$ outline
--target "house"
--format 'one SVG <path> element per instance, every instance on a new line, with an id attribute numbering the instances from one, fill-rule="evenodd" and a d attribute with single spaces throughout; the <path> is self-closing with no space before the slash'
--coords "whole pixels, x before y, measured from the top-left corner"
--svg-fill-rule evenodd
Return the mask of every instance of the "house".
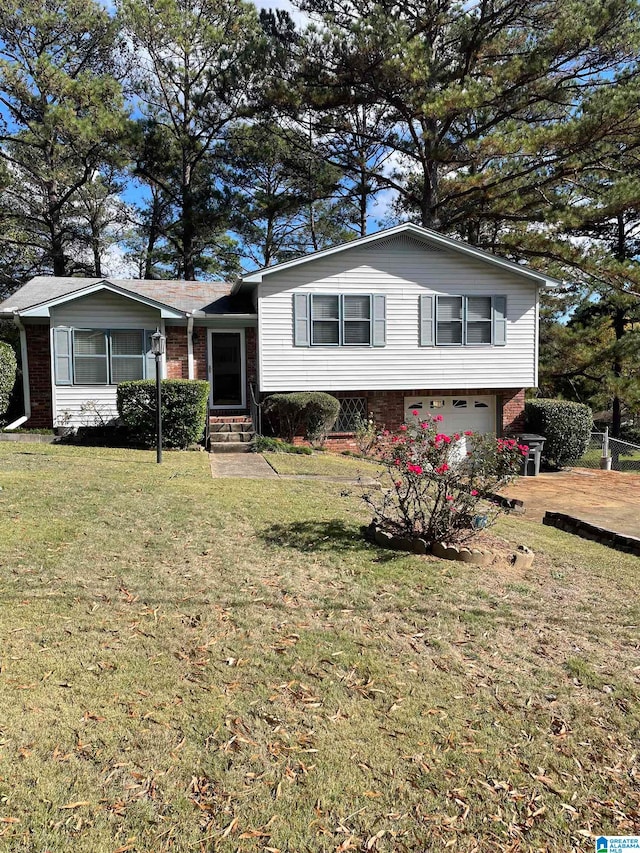
<path id="1" fill-rule="evenodd" d="M 24 378 L 26 427 L 80 426 L 96 418 L 107 421 L 116 417 L 116 385 L 121 381 L 153 376 L 149 337 L 158 327 L 167 337 L 162 371 L 167 378 L 206 379 L 210 384 L 210 411 L 217 423 L 241 422 L 257 412 L 255 403 L 271 392 L 323 390 L 341 399 L 341 412 L 332 439 L 347 442 L 357 417 L 372 415 L 377 423 L 396 428 L 410 411 L 443 415 L 445 430 L 513 433 L 523 429 L 524 389 L 537 385 L 539 290 L 558 283 L 541 273 L 415 225 L 403 224 L 335 247 L 251 273 L 234 283 L 35 277 L 0 305 L 0 317 L 11 317 L 20 329 Z"/>

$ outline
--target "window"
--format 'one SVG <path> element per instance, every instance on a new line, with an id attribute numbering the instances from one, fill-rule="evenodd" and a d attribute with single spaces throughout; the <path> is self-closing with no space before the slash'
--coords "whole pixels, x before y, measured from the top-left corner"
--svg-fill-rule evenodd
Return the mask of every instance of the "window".
<path id="1" fill-rule="evenodd" d="M 470 345 L 479 344 L 491 344 L 492 340 L 492 302 L 491 297 L 467 297 L 466 326 L 466 343 Z"/>
<path id="2" fill-rule="evenodd" d="M 439 296 L 437 302 L 437 310 L 436 341 L 437 345 L 461 345 L 463 341 L 463 297 L 449 297 Z"/>
<path id="3" fill-rule="evenodd" d="M 73 364 L 74 384 L 91 385 L 108 384 L 107 343 L 107 333 L 103 331 L 91 330 L 75 330 L 73 337 Z"/>
<path id="4" fill-rule="evenodd" d="M 146 371 L 146 338 L 150 334 L 142 330 L 122 330 L 70 329 L 59 327 L 55 329 L 54 341 L 56 385 L 100 385 L 117 384 L 124 381 L 144 379 Z"/>
<path id="5" fill-rule="evenodd" d="M 366 398 L 342 398 L 340 401 L 340 411 L 332 432 L 354 432 L 360 422 L 367 420 L 367 402 Z"/>
<path id="6" fill-rule="evenodd" d="M 421 294 L 419 300 L 419 340 L 421 346 L 505 346 L 507 342 L 507 329 L 506 296 L 450 296 L 430 294 Z"/>
<path id="7" fill-rule="evenodd" d="M 386 300 L 384 295 L 372 294 L 316 294 L 294 293 L 293 298 L 293 337 L 295 346 L 342 346 L 346 347 L 369 346 L 380 347 L 386 345 Z"/>
<path id="8" fill-rule="evenodd" d="M 340 345 L 340 324 L 339 297 L 330 295 L 313 295 L 311 301 L 312 341 L 312 345 Z"/>
<path id="9" fill-rule="evenodd" d="M 343 297 L 343 321 L 344 325 L 343 336 L 344 345 L 369 345 L 371 336 L 371 300 L 369 296 L 348 295 Z"/>
<path id="10" fill-rule="evenodd" d="M 452 407 L 455 409 L 466 409 L 467 407 L 467 400 L 465 399 L 453 399 L 452 403 Z"/>
<path id="11" fill-rule="evenodd" d="M 144 333 L 140 330 L 132 330 L 130 331 L 112 331 L 110 336 L 111 340 L 111 381 L 113 385 L 124 381 L 144 379 Z"/>

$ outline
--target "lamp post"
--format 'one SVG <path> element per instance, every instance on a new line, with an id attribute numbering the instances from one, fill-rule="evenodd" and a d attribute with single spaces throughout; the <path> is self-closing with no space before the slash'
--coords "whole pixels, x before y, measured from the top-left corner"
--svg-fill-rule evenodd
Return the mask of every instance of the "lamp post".
<path id="1" fill-rule="evenodd" d="M 165 352 L 165 344 L 166 340 L 158 328 L 151 336 L 151 351 L 155 358 L 156 372 L 156 451 L 158 464 L 162 463 L 162 428 L 161 405 L 161 362 L 162 356 Z"/>

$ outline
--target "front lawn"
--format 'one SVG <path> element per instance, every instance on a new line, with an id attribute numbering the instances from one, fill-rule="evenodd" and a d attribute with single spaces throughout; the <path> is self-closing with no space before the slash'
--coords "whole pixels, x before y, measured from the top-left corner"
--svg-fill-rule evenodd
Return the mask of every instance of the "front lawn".
<path id="1" fill-rule="evenodd" d="M 539 552 L 532 571 L 502 573 L 379 550 L 361 539 L 357 528 L 367 518 L 339 483 L 290 480 L 212 480 L 205 453 L 166 453 L 163 466 L 155 466 L 153 453 L 40 445 L 0 444 L 0 534 L 2 666 L 0 672 L 0 849 L 18 853 L 158 853 L 162 851 L 436 851 L 592 851 L 594 835 L 640 832 L 638 602 L 639 560 L 518 518 L 502 521 L 502 535 Z"/>

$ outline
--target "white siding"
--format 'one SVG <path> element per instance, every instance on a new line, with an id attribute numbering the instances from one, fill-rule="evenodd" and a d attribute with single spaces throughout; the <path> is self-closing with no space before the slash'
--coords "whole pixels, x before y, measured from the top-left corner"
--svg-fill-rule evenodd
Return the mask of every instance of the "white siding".
<path id="1" fill-rule="evenodd" d="M 514 275 L 450 251 L 430 249 L 408 236 L 397 236 L 266 276 L 259 287 L 260 382 L 262 391 L 311 390 L 380 390 L 530 387 L 536 382 L 536 286 Z M 292 292 L 377 293 L 386 294 L 387 340 L 386 347 L 294 347 L 293 342 Z M 466 295 L 503 295 L 507 296 L 507 346 L 419 347 L 419 295 L 426 293 Z"/>
<path id="2" fill-rule="evenodd" d="M 100 292 L 68 302 L 51 309 L 51 329 L 60 326 L 76 328 L 121 329 L 154 329 L 161 325 L 160 311 L 114 293 Z M 80 386 L 57 386 L 53 383 L 53 409 L 54 425 L 75 427 L 98 425 L 101 420 L 108 421 L 117 417 L 116 385 Z"/>

